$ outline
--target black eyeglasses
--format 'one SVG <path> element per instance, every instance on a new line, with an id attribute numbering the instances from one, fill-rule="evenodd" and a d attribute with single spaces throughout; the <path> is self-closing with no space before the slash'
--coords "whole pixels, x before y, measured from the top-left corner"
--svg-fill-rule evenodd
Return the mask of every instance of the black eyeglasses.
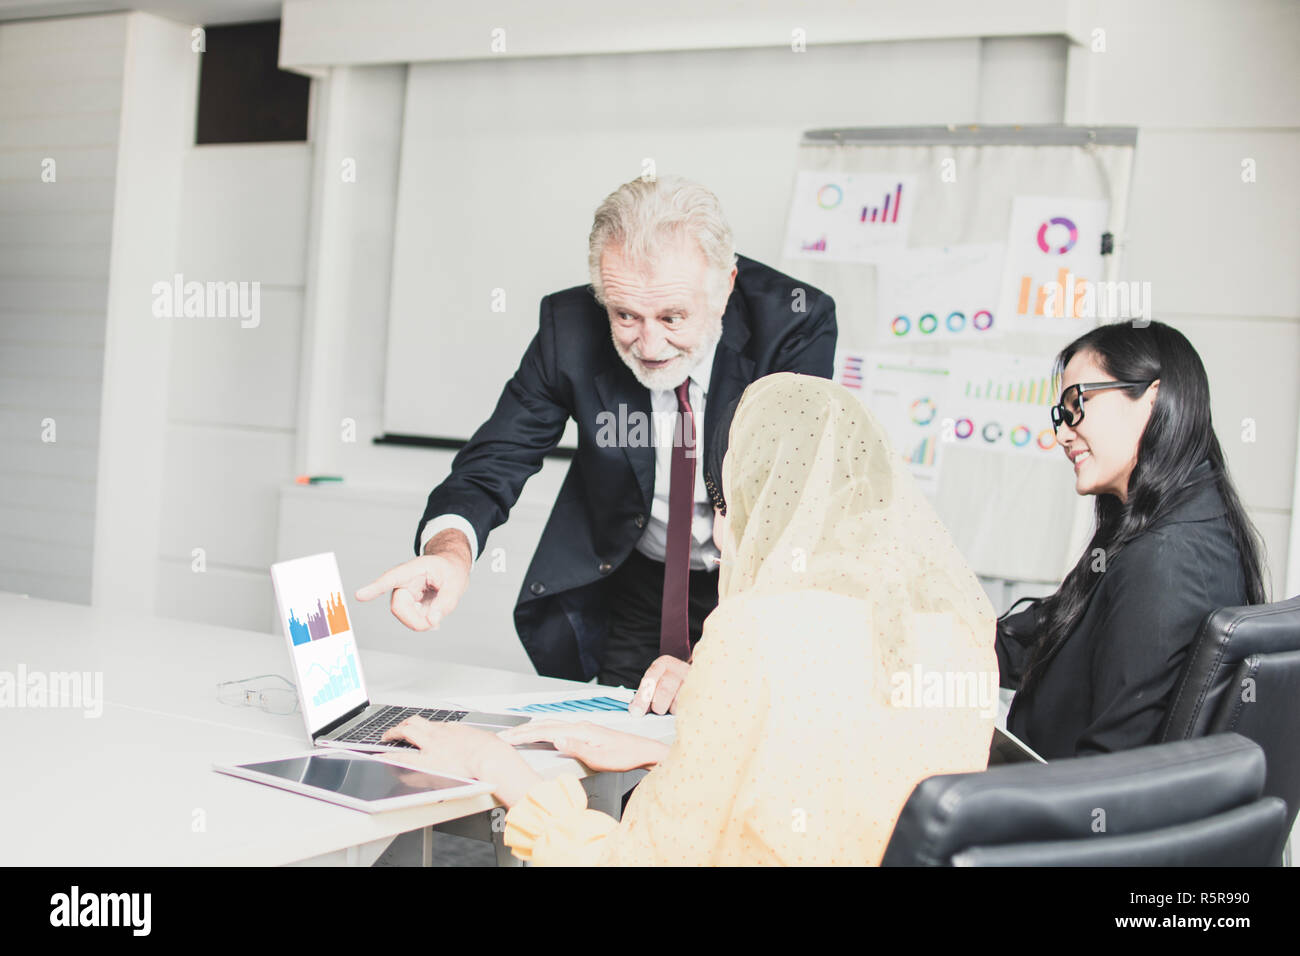
<path id="1" fill-rule="evenodd" d="M 1150 385 L 1154 380 L 1145 381 L 1120 381 L 1076 384 L 1063 391 L 1059 402 L 1050 409 L 1051 418 L 1055 432 L 1063 424 L 1074 428 L 1084 417 L 1084 394 L 1088 392 Z"/>

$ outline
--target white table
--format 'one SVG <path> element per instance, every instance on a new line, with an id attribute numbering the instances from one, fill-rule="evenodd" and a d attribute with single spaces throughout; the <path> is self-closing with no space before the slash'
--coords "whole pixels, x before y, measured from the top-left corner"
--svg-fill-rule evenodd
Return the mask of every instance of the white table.
<path id="1" fill-rule="evenodd" d="M 102 674 L 102 713 L 97 717 L 69 707 L 0 706 L 0 865 L 279 865 L 303 862 L 369 864 L 401 833 L 443 824 L 457 833 L 487 822 L 465 819 L 500 806 L 488 795 L 371 815 L 213 772 L 212 764 L 275 758 L 310 748 L 300 713 L 273 715 L 254 707 L 231 707 L 216 700 L 216 683 L 271 672 L 293 677 L 282 636 L 97 609 L 0 592 L 0 670 L 16 677 L 22 664 L 27 673 L 86 672 Z M 362 649 L 363 665 L 370 696 L 381 702 L 432 705 L 457 695 L 536 692 L 574 688 L 590 693 L 590 685 Z M 523 755 L 546 777 L 572 771 L 582 775 L 594 806 L 618 816 L 618 800 L 639 774 L 591 774 L 577 760 L 534 750 Z M 426 830 L 425 859 L 428 863 L 430 833 Z"/>

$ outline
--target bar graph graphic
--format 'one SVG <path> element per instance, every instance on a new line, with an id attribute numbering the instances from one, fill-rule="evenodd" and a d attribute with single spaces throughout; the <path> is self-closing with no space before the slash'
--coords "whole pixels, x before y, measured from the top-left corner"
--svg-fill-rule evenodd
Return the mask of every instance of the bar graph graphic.
<path id="1" fill-rule="evenodd" d="M 521 707 L 509 708 L 511 712 L 531 714 L 569 714 L 599 712 L 627 712 L 629 703 L 606 697 L 596 697 L 587 699 L 532 704 Z"/>
<path id="2" fill-rule="evenodd" d="M 864 205 L 861 209 L 859 222 L 864 223 L 897 223 L 901 205 L 903 182 L 898 182 L 892 192 L 884 194 L 883 205 L 873 206 Z"/>
<path id="3" fill-rule="evenodd" d="M 929 435 L 920 441 L 904 459 L 910 464 L 924 466 L 934 466 L 936 459 L 936 439 L 934 435 Z"/>
<path id="4" fill-rule="evenodd" d="M 298 618 L 296 610 L 291 608 L 288 621 L 292 642 L 295 646 L 350 630 L 346 609 L 341 592 L 335 592 L 329 596 L 324 607 L 318 597 L 315 611 L 309 611 L 303 620 Z"/>
<path id="5" fill-rule="evenodd" d="M 846 354 L 843 358 L 840 372 L 839 381 L 843 386 L 853 389 L 862 389 L 864 380 L 863 374 L 864 358 L 860 355 Z"/>
<path id="6" fill-rule="evenodd" d="M 990 378 L 980 382 L 967 379 L 964 394 L 967 398 L 999 401 L 1040 406 L 1054 404 L 1054 399 L 1051 393 L 1051 380 L 1048 376 L 1030 379 L 998 381 Z"/>
<path id="7" fill-rule="evenodd" d="M 945 437 L 959 447 L 1005 454 L 1060 457 L 1047 409 L 1055 402 L 1053 376 L 1043 373 L 1052 366 L 1052 356 L 969 349 L 963 351 L 955 366 L 951 405 L 944 409 L 953 419 L 952 431 Z"/>
<path id="8" fill-rule="evenodd" d="M 328 664 L 314 663 L 310 664 L 304 673 L 304 678 L 318 688 L 312 692 L 312 702 L 318 706 L 346 695 L 360 688 L 360 681 L 355 659 L 355 653 L 351 642 L 347 641 L 335 661 Z"/>
<path id="9" fill-rule="evenodd" d="M 877 262 L 892 258 L 906 246 L 913 210 L 920 195 L 917 177 L 895 172 L 863 173 L 843 173 L 836 171 L 804 170 L 798 173 L 792 194 L 783 247 L 785 257 L 845 262 Z"/>

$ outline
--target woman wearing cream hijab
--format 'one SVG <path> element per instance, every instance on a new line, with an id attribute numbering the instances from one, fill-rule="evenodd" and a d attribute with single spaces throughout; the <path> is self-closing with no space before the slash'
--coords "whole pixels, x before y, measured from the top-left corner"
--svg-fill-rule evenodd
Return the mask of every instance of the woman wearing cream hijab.
<path id="1" fill-rule="evenodd" d="M 707 619 L 686 683 L 677 697 L 676 741 L 630 797 L 621 822 L 590 809 L 576 776 L 544 781 L 497 737 L 469 728 L 411 723 L 393 733 L 437 754 L 430 765 L 498 782 L 498 797 L 508 805 L 505 840 L 519 857 L 546 864 L 878 864 L 902 806 L 916 783 L 929 775 L 985 769 L 996 706 L 995 619 L 988 599 L 872 415 L 844 387 L 820 378 L 784 372 L 758 380 L 745 391 L 734 418 L 721 476 L 726 508 L 717 608 Z M 465 766 L 447 766 L 460 755 Z"/>

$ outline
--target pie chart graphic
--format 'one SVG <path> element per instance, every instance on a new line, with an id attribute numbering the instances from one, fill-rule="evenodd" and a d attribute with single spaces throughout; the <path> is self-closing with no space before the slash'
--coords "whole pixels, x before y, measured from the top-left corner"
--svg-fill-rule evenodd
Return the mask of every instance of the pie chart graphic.
<path id="1" fill-rule="evenodd" d="M 1054 253 L 1060 255 L 1068 253 L 1075 245 L 1078 239 L 1078 229 L 1075 223 L 1066 217 L 1055 217 L 1041 224 L 1037 234 L 1037 242 L 1041 251 L 1045 253 Z M 1062 226 L 1068 230 L 1068 242 L 1058 248 L 1054 249 L 1049 246 L 1047 238 L 1048 229 L 1052 226 Z"/>
<path id="2" fill-rule="evenodd" d="M 831 183 L 822 186 L 818 191 L 817 196 L 818 205 L 823 209 L 832 209 L 838 206 L 841 202 L 843 198 L 843 191 L 840 186 Z"/>

